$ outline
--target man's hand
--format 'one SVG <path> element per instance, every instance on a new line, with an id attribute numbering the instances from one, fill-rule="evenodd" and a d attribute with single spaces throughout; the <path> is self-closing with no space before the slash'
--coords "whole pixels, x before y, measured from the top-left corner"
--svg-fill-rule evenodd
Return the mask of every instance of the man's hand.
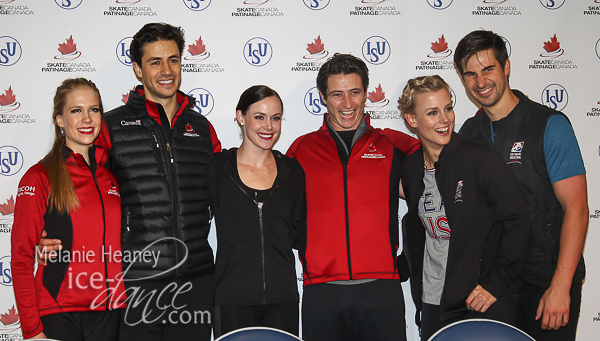
<path id="1" fill-rule="evenodd" d="M 555 288 L 551 285 L 546 291 L 540 300 L 535 319 L 537 320 L 542 319 L 541 328 L 543 330 L 557 330 L 561 327 L 566 326 L 569 321 L 570 300 L 569 289 L 559 289 Z"/>
<path id="2" fill-rule="evenodd" d="M 483 313 L 487 311 L 487 310 L 492 304 L 496 302 L 497 299 L 486 290 L 478 284 L 475 289 L 471 292 L 466 301 L 467 308 L 472 311 L 475 311 Z"/>
<path id="3" fill-rule="evenodd" d="M 46 239 L 47 233 L 44 229 L 42 232 L 41 238 L 38 245 L 37 244 L 36 260 L 40 266 L 46 266 L 48 260 L 57 257 L 57 252 L 62 249 L 61 240 L 59 239 Z"/>

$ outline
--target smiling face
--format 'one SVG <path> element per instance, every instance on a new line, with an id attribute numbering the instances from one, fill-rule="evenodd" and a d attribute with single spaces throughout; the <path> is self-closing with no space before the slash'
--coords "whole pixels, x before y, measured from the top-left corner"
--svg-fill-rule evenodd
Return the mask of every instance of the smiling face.
<path id="1" fill-rule="evenodd" d="M 506 61 L 504 68 L 499 64 L 492 49 L 479 52 L 467 60 L 462 75 L 464 86 L 469 95 L 483 107 L 493 110 L 494 107 L 502 105 L 501 101 L 510 97 L 510 90 L 508 86 L 508 76 L 510 72 L 510 60 Z"/>
<path id="2" fill-rule="evenodd" d="M 142 65 L 138 65 L 135 61 L 133 67 L 137 77 L 141 79 L 144 89 L 146 98 L 154 102 L 159 103 L 165 106 L 167 102 L 175 98 L 175 95 L 181 84 L 181 62 L 179 50 L 175 41 L 171 40 L 159 40 L 154 42 L 148 43 L 143 47 Z"/>
<path id="3" fill-rule="evenodd" d="M 350 74 L 339 74 L 329 76 L 327 83 L 327 96 L 321 93 L 322 100 L 326 105 L 328 110 L 330 123 L 334 130 L 338 131 L 353 130 L 358 128 L 364 115 L 364 110 L 366 99 L 366 89 L 363 88 L 361 77 L 355 72 Z"/>
<path id="4" fill-rule="evenodd" d="M 415 104 L 415 108 L 412 113 L 405 113 L 405 117 L 409 125 L 415 129 L 420 140 L 425 150 L 438 155 L 442 148 L 450 142 L 451 135 L 454 129 L 455 118 L 452 101 L 449 93 L 445 88 L 434 92 L 425 92 L 417 94 L 414 99 Z"/>
<path id="5" fill-rule="evenodd" d="M 282 108 L 282 104 L 278 98 L 274 96 L 269 96 L 249 106 L 245 115 L 239 109 L 236 113 L 236 119 L 242 127 L 243 135 L 243 139 L 242 146 L 249 148 L 256 148 L 264 150 L 271 150 L 279 138 L 281 130 Z"/>
<path id="6" fill-rule="evenodd" d="M 87 157 L 87 152 L 99 134 L 101 126 L 101 118 L 100 101 L 99 97 L 95 91 L 88 87 L 84 87 L 71 91 L 66 97 L 65 104 L 61 115 L 56 116 L 56 124 L 64 129 L 64 133 L 66 146 L 75 152 Z"/>

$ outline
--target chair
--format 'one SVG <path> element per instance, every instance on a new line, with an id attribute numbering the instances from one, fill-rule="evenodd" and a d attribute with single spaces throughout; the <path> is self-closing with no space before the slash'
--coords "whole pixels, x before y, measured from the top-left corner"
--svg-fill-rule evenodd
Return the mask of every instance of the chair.
<path id="1" fill-rule="evenodd" d="M 436 332 L 428 341 L 531 341 L 536 341 L 525 333 L 518 329 L 506 323 L 485 319 L 470 319 L 453 323 Z"/>
<path id="2" fill-rule="evenodd" d="M 295 341 L 302 340 L 289 333 L 276 329 L 264 327 L 250 327 L 236 330 L 223 335 L 214 341 Z"/>

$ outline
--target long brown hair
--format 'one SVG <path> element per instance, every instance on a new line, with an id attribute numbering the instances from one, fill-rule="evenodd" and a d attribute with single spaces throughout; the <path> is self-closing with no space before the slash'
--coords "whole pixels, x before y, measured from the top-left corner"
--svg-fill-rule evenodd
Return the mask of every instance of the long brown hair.
<path id="1" fill-rule="evenodd" d="M 99 91 L 93 82 L 84 78 L 74 78 L 64 80 L 61 85 L 57 88 L 54 100 L 52 119 L 55 134 L 53 146 L 48 154 L 41 161 L 48 175 L 50 186 L 48 201 L 50 210 L 55 210 L 60 214 L 71 212 L 77 209 L 80 204 L 70 175 L 65 162 L 65 155 L 67 151 L 64 134 L 61 130 L 56 121 L 56 117 L 63 114 L 66 103 L 67 97 L 73 91 L 83 88 L 90 88 L 98 95 L 99 101 L 100 112 L 103 113 L 102 103 Z"/>

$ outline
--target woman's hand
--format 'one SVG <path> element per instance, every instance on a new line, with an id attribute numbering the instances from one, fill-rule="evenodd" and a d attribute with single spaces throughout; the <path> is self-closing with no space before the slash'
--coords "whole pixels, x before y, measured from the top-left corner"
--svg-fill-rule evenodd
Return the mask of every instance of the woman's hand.
<path id="1" fill-rule="evenodd" d="M 478 284 L 475 289 L 471 292 L 466 301 L 467 308 L 472 311 L 476 311 L 478 312 L 485 313 L 490 306 L 498 300 L 486 290 Z"/>
<path id="2" fill-rule="evenodd" d="M 47 233 L 44 229 L 42 232 L 41 238 L 37 246 L 36 253 L 36 260 L 39 265 L 43 266 L 47 266 L 47 261 L 56 257 L 57 257 L 57 252 L 62 249 L 62 247 L 60 239 L 46 239 Z"/>

